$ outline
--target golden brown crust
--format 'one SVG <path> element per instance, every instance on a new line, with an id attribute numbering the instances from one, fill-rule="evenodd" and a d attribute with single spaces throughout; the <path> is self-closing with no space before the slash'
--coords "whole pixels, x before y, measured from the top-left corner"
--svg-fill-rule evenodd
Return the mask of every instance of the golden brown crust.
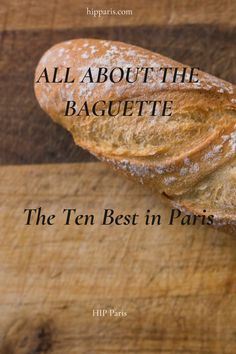
<path id="1" fill-rule="evenodd" d="M 203 72 L 198 72 L 199 83 L 159 83 L 157 71 L 161 66 L 182 68 L 187 66 L 142 48 L 123 43 L 90 39 L 79 39 L 57 44 L 47 51 L 41 59 L 37 68 L 35 78 L 39 76 L 45 66 L 51 72 L 55 66 L 62 68 L 71 67 L 75 82 L 71 84 L 35 84 L 35 94 L 42 108 L 56 121 L 68 129 L 73 135 L 75 142 L 115 168 L 136 180 L 167 196 L 171 201 L 188 210 L 200 213 L 202 207 L 215 214 L 220 224 L 235 223 L 235 190 L 236 116 L 236 93 L 233 85 Z M 101 99 L 105 101 L 144 100 L 173 100 L 172 117 L 162 117 L 138 116 L 137 111 L 130 117 L 120 115 L 115 117 L 106 116 L 100 117 L 94 116 L 64 117 L 65 101 L 70 100 L 81 101 L 86 100 L 90 105 Z M 99 67 L 113 68 L 118 66 L 123 68 L 156 67 L 148 83 L 127 84 L 124 80 L 115 84 L 108 82 L 102 84 L 80 83 L 81 78 L 89 66 L 95 70 Z M 211 195 L 205 193 L 201 188 L 203 183 Z M 220 202 L 215 202 L 214 198 L 219 198 Z"/>

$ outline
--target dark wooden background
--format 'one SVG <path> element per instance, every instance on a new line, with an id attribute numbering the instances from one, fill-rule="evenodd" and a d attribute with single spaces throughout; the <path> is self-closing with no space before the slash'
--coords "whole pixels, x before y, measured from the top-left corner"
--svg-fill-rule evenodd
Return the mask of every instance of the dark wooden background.
<path id="1" fill-rule="evenodd" d="M 72 1 L 59 2 L 57 6 L 60 10 L 52 9 L 52 2 L 39 1 L 45 8 L 43 14 L 40 5 L 34 1 L 23 1 L 17 10 L 17 1 L 4 2 L 0 6 L 0 113 L 1 120 L 0 141 L 0 164 L 19 164 L 65 162 L 86 161 L 95 160 L 90 154 L 75 146 L 71 137 L 64 129 L 54 124 L 40 108 L 35 98 L 33 89 L 34 73 L 37 63 L 44 52 L 55 43 L 73 38 L 84 37 L 91 37 L 118 40 L 141 46 L 163 54 L 184 63 L 195 66 L 231 82 L 236 83 L 236 66 L 235 45 L 236 31 L 234 23 L 233 10 L 234 1 L 211 1 L 201 2 L 192 1 L 192 7 L 185 1 L 159 1 L 159 8 L 156 3 L 148 1 L 145 7 L 139 2 L 132 2 L 128 5 L 120 2 L 119 8 L 133 8 L 134 15 L 129 19 L 125 17 L 105 17 L 101 19 L 85 16 L 84 9 L 86 5 L 95 8 L 94 2 L 88 1 L 83 3 Z M 117 7 L 117 1 L 107 2 L 102 0 L 101 8 Z M 67 5 L 77 8 L 77 21 L 73 11 L 68 12 Z M 48 15 L 55 11 L 57 20 L 51 21 Z M 198 6 L 202 6 L 201 12 Z M 149 14 L 145 16 L 145 10 Z"/>

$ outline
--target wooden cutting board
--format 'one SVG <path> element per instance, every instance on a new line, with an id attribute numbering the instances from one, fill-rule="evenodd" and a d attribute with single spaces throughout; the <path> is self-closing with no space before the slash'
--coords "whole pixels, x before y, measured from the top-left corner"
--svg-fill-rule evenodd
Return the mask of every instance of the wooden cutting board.
<path id="1" fill-rule="evenodd" d="M 69 134 L 51 121 L 39 107 L 33 92 L 34 71 L 39 59 L 46 50 L 55 43 L 73 38 L 88 37 L 125 41 L 161 53 L 235 83 L 236 79 L 235 52 L 235 0 L 165 0 L 153 1 L 129 0 L 102 0 L 98 1 L 58 0 L 0 0 L 0 115 L 1 119 L 0 142 L 0 164 L 9 164 L 0 168 L 0 354 L 157 354 L 236 354 L 236 238 L 210 228 L 194 226 L 146 226 L 142 224 L 131 226 L 106 226 L 99 224 L 104 208 L 113 208 L 118 213 L 138 213 L 143 216 L 148 208 L 167 219 L 170 210 L 148 191 L 115 174 L 99 163 L 64 164 L 65 162 L 94 161 L 90 154 L 75 146 Z M 63 225 L 62 208 L 76 208 L 79 213 L 94 213 L 97 221 L 94 226 Z M 41 207 L 45 212 L 57 215 L 55 225 L 27 226 L 24 209 Z M 133 16 L 87 17 L 85 7 L 96 9 L 133 9 Z M 127 312 L 127 317 L 92 317 L 95 309 L 115 310 Z M 56 162 L 63 163 L 59 165 L 45 165 Z M 18 166 L 37 163 L 42 165 Z"/>
<path id="2" fill-rule="evenodd" d="M 14 166 L 1 166 L 0 171 L 1 188 L 0 193 L 0 225 L 1 229 L 0 242 L 0 354 L 31 354 L 35 353 L 72 354 L 164 353 L 231 354 L 236 353 L 236 238 L 208 227 L 170 225 L 148 226 L 143 224 L 128 226 L 104 226 L 99 223 L 104 208 L 112 208 L 118 213 L 130 214 L 136 212 L 143 216 L 147 209 L 166 217 L 170 210 L 162 205 L 156 196 L 109 170 L 102 163 Z M 45 212 L 56 214 L 55 225 L 26 226 L 25 208 L 36 208 L 41 206 Z M 76 208 L 78 213 L 94 214 L 97 221 L 93 226 L 64 225 L 63 208 Z M 112 309 L 127 312 L 127 317 L 93 317 L 93 309 Z"/>

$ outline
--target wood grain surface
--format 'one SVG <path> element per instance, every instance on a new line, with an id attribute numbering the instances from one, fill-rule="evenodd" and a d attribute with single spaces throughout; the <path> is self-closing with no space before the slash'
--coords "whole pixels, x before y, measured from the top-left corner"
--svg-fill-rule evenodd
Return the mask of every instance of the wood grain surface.
<path id="1" fill-rule="evenodd" d="M 219 24 L 236 25 L 235 8 L 235 0 L 160 0 L 156 1 L 150 0 L 133 0 L 96 0 L 54 0 L 50 1 L 46 0 L 1 0 L 0 11 L 0 30 L 31 29 L 60 29 L 88 27 L 121 26 L 127 25 L 131 26 L 144 25 L 165 25 L 194 24 Z M 86 15 L 86 8 L 93 9 L 109 9 L 120 10 L 132 9 L 132 16 L 111 16 L 95 17 Z"/>
<path id="2" fill-rule="evenodd" d="M 57 42 L 80 37 L 91 37 L 124 41 L 156 51 L 235 83 L 236 79 L 235 50 L 234 41 L 236 36 L 235 0 L 161 0 L 157 1 L 123 0 L 52 0 L 0 0 L 0 164 L 17 166 L 0 166 L 0 354 L 138 354 L 236 354 L 236 238 L 207 226 L 168 226 L 166 222 L 159 226 L 146 226 L 140 223 L 135 226 L 105 226 L 98 223 L 85 226 L 63 225 L 62 208 L 76 208 L 81 213 L 93 213 L 99 221 L 104 208 L 113 208 L 118 213 L 138 213 L 142 216 L 148 208 L 167 219 L 170 210 L 148 191 L 115 174 L 100 163 L 61 164 L 63 162 L 94 161 L 93 157 L 75 145 L 67 132 L 53 123 L 39 107 L 33 92 L 34 70 L 44 51 Z M 52 226 L 26 226 L 24 208 L 41 206 L 45 212 L 57 214 L 56 223 Z M 85 16 L 86 7 L 96 9 L 133 9 L 133 16 L 112 16 L 97 18 Z M 127 311 L 127 317 L 93 317 L 93 309 L 112 309 Z"/>
<path id="3" fill-rule="evenodd" d="M 236 238 L 205 226 L 170 226 L 165 223 L 159 226 L 147 226 L 140 224 L 136 226 L 103 226 L 98 222 L 104 208 L 113 208 L 118 213 L 138 213 L 142 216 L 148 208 L 166 218 L 170 211 L 149 192 L 114 173 L 101 163 L 81 164 L 10 166 L 0 167 L 1 188 L 0 193 L 1 212 L 0 217 L 1 236 L 0 264 L 0 354 L 15 354 L 49 353 L 58 354 L 136 353 L 191 354 L 234 354 L 236 350 Z M 40 206 L 49 213 L 55 213 L 57 218 L 54 226 L 25 226 L 26 217 L 22 211 L 26 208 L 36 208 Z M 63 226 L 62 208 L 76 208 L 79 213 L 93 213 L 97 218 L 95 225 L 80 226 L 72 225 Z M 123 310 L 129 314 L 125 318 L 93 317 L 92 310 L 101 308 Z"/>

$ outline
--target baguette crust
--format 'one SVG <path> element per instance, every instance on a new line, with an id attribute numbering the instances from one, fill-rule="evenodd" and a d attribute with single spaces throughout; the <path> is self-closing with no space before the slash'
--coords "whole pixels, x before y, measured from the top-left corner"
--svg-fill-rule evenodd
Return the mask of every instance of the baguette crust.
<path id="1" fill-rule="evenodd" d="M 163 56 L 135 46 L 119 42 L 90 39 L 78 39 L 55 45 L 43 55 L 36 70 L 35 79 L 37 79 L 45 67 L 52 73 L 54 67 L 64 68 L 71 67 L 75 83 L 55 84 L 51 83 L 35 84 L 35 93 L 40 105 L 53 119 L 71 132 L 76 143 L 120 171 L 163 195 L 174 205 L 200 215 L 205 208 L 209 214 L 214 214 L 218 225 L 229 225 L 235 232 L 236 217 L 235 192 L 236 168 L 236 95 L 235 86 L 206 73 L 199 71 L 199 83 L 160 83 L 154 71 L 151 75 L 149 82 L 129 84 L 123 81 L 115 84 L 108 82 L 103 84 L 79 83 L 88 68 L 141 67 L 175 67 L 182 68 L 186 66 Z M 172 117 L 162 117 L 138 116 L 137 111 L 130 117 L 120 116 L 78 116 L 68 117 L 64 116 L 66 100 L 81 101 L 85 100 L 91 105 L 97 101 L 158 100 L 173 100 Z"/>

